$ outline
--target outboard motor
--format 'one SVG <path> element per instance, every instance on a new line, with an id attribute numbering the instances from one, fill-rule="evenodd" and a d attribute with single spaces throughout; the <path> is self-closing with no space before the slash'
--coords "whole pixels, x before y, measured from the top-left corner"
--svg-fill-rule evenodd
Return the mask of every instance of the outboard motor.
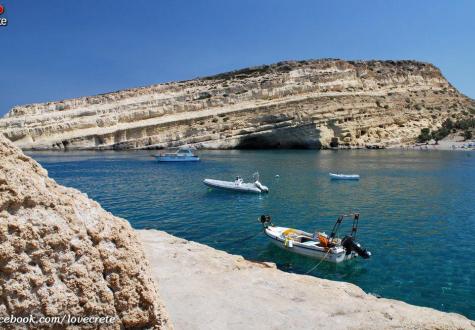
<path id="1" fill-rule="evenodd" d="M 261 192 L 268 193 L 269 191 L 268 187 L 263 185 L 258 181 L 255 181 L 254 183 L 257 188 L 261 190 Z"/>
<path id="2" fill-rule="evenodd" d="M 270 225 L 272 225 L 271 218 L 271 216 L 269 215 L 261 215 L 259 218 L 259 220 L 264 227 L 266 228 Z"/>
<path id="3" fill-rule="evenodd" d="M 349 255 L 352 251 L 356 252 L 359 256 L 365 259 L 366 259 L 370 258 L 371 254 L 371 252 L 367 251 L 368 250 L 362 248 L 360 244 L 354 241 L 353 237 L 349 236 L 345 236 L 342 240 L 341 243 L 343 247 L 344 247 L 346 251 L 346 255 Z"/>

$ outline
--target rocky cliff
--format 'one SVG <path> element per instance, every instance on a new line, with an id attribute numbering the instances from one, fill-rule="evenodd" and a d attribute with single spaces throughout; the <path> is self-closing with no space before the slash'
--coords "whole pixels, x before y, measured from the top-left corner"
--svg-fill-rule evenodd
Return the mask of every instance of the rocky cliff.
<path id="1" fill-rule="evenodd" d="M 61 186 L 47 176 L 47 171 L 0 135 L 0 317 L 27 317 L 31 315 L 40 323 L 40 317 L 69 315 L 73 316 L 112 317 L 117 319 L 111 323 L 100 326 L 96 324 L 81 324 L 81 328 L 108 328 L 113 329 L 136 328 L 147 328 L 166 329 L 171 327 L 150 273 L 150 268 L 136 234 L 125 220 L 115 217 L 79 191 Z M 66 329 L 66 323 L 35 324 L 29 323 L 30 328 L 48 327 Z M 26 324 L 16 325 L 25 328 Z"/>
<path id="2" fill-rule="evenodd" d="M 18 146 L 22 148 L 53 149 L 115 149 L 162 148 L 193 143 L 197 148 L 328 147 L 332 141 L 349 146 L 362 146 L 375 143 L 394 144 L 412 142 L 424 127 L 437 127 L 448 117 L 457 118 L 474 112 L 475 102 L 462 95 L 445 79 L 437 68 L 430 64 L 412 61 L 348 61 L 328 59 L 309 61 L 291 61 L 245 69 L 194 80 L 161 84 L 88 97 L 15 107 L 0 122 L 0 131 Z"/>

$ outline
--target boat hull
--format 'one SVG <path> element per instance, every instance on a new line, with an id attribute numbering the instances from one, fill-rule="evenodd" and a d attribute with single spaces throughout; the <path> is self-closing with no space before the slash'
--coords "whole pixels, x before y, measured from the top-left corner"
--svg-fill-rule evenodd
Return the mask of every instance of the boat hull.
<path id="1" fill-rule="evenodd" d="M 280 235 L 281 230 L 276 232 L 269 227 L 265 229 L 265 233 L 272 241 L 275 245 L 290 252 L 309 257 L 317 259 L 323 260 L 334 263 L 339 263 L 353 258 L 357 256 L 353 251 L 347 255 L 345 250 L 341 248 L 336 249 L 332 248 L 329 252 L 328 249 L 302 244 L 297 242 L 293 242 L 291 246 L 285 243 L 285 238 Z M 281 228 L 286 230 L 290 228 L 288 228 Z"/>
<path id="2" fill-rule="evenodd" d="M 245 193 L 254 193 L 259 194 L 263 192 L 268 192 L 268 190 L 262 190 L 260 189 L 252 183 L 246 183 L 236 184 L 235 182 L 225 181 L 210 179 L 205 179 L 203 182 L 206 186 L 222 190 L 238 192 Z"/>
<path id="3" fill-rule="evenodd" d="M 200 161 L 199 157 L 195 156 L 194 157 L 186 156 L 156 156 L 157 161 L 162 162 L 193 162 Z"/>
<path id="4" fill-rule="evenodd" d="M 331 179 L 334 180 L 359 180 L 360 178 L 360 176 L 356 174 L 350 175 L 339 174 L 329 173 Z"/>

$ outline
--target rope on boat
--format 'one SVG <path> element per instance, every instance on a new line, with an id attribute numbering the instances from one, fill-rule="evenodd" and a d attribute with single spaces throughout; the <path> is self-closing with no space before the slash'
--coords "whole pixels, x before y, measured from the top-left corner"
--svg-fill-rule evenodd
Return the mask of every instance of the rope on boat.
<path id="1" fill-rule="evenodd" d="M 331 249 L 329 248 L 327 252 L 320 262 L 315 266 L 305 273 L 306 274 L 308 274 L 314 270 L 324 261 L 326 257 L 329 253 Z"/>

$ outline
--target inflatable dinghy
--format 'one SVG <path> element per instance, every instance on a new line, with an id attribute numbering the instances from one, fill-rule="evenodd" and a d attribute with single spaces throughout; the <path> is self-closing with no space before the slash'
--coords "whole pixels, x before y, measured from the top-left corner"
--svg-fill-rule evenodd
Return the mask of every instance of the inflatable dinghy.
<path id="1" fill-rule="evenodd" d="M 241 177 L 237 176 L 234 181 L 226 181 L 211 179 L 204 179 L 203 183 L 209 187 L 214 188 L 231 191 L 250 193 L 268 193 L 269 191 L 268 187 L 263 185 L 259 182 L 258 178 L 252 183 L 245 183 Z"/>

